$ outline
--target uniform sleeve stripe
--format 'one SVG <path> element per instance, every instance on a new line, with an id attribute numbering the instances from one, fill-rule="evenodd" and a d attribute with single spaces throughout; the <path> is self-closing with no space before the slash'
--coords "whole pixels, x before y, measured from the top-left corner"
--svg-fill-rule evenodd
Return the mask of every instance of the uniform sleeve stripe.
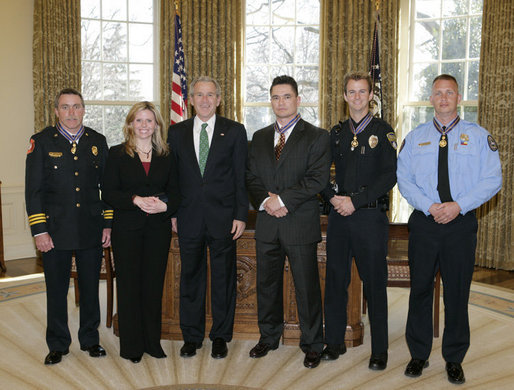
<path id="1" fill-rule="evenodd" d="M 111 210 L 104 210 L 104 219 L 113 219 L 113 216 L 114 212 L 111 208 Z"/>
<path id="2" fill-rule="evenodd" d="M 38 218 L 40 219 L 36 219 L 29 221 L 29 226 L 31 226 L 42 223 L 46 223 L 46 218 Z"/>
<path id="3" fill-rule="evenodd" d="M 46 218 L 46 215 L 43 213 L 37 213 L 39 214 L 35 214 L 28 216 L 29 221 L 31 221 L 35 219 L 44 218 Z"/>

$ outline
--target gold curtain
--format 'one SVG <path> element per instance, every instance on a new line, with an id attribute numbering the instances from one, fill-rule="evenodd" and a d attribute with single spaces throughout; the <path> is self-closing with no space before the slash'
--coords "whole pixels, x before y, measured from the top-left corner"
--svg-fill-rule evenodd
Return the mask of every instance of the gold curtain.
<path id="1" fill-rule="evenodd" d="M 206 75 L 217 79 L 222 89 L 222 102 L 218 110 L 218 114 L 238 121 L 242 121 L 243 108 L 242 91 L 244 32 L 243 20 L 244 16 L 244 2 L 237 0 L 176 0 L 181 20 L 188 86 L 198 76 Z M 171 95 L 170 86 L 171 82 L 174 39 L 174 2 L 170 0 L 162 0 L 161 11 L 161 83 L 163 91 L 161 91 L 161 109 L 169 123 L 169 114 L 164 113 L 169 110 Z M 191 107 L 187 107 L 191 114 Z"/>
<path id="2" fill-rule="evenodd" d="M 320 86 L 320 119 L 321 127 L 329 129 L 339 121 L 347 117 L 346 103 L 343 97 L 343 76 L 350 71 L 369 71 L 374 25 L 376 17 L 376 1 L 372 0 L 321 0 L 321 35 L 320 39 L 321 53 Z M 382 85 L 382 103 L 384 114 L 384 119 L 394 128 L 397 122 L 396 101 L 397 95 L 399 13 L 399 0 L 379 1 L 379 8 L 381 24 L 380 47 L 380 54 Z"/>
<path id="3" fill-rule="evenodd" d="M 33 39 L 33 82 L 35 115 L 34 120 L 35 130 L 38 131 L 47 126 L 55 123 L 54 106 L 54 98 L 61 88 L 75 88 L 80 91 L 81 83 L 81 36 L 80 1 L 72 0 L 34 0 Z"/>
<path id="4" fill-rule="evenodd" d="M 501 269 L 514 270 L 514 199 L 513 195 L 514 187 L 514 165 L 511 160 L 514 153 L 514 138 L 512 134 L 512 123 L 514 123 L 514 112 L 512 108 L 514 84 L 514 2 L 508 1 L 484 0 L 482 23 L 482 34 L 479 82 L 478 120 L 480 124 L 490 132 L 499 144 L 500 158 L 502 162 L 503 182 L 502 190 L 490 201 L 477 210 L 477 216 L 479 220 L 479 226 L 477 248 L 477 265 Z"/>

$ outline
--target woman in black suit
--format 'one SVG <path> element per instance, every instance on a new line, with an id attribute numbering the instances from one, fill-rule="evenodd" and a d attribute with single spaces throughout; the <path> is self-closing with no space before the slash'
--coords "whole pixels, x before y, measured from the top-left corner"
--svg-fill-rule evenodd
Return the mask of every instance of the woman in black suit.
<path id="1" fill-rule="evenodd" d="M 145 352 L 156 358 L 162 358 L 166 356 L 160 344 L 161 324 L 161 304 L 164 280 L 171 237 L 171 216 L 177 209 L 180 202 L 176 160 L 164 140 L 161 132 L 164 128 L 162 117 L 154 105 L 149 102 L 139 102 L 132 107 L 127 116 L 123 130 L 125 142 L 110 149 L 105 169 L 102 191 L 102 198 L 115 209 L 112 232 L 112 243 L 116 268 L 120 349 L 120 356 L 138 364 Z"/>

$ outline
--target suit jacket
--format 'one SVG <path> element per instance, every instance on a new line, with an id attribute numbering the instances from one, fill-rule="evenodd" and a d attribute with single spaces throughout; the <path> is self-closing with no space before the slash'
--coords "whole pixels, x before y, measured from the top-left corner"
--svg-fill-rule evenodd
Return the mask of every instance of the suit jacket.
<path id="1" fill-rule="evenodd" d="M 195 238 L 203 233 L 203 225 L 213 238 L 223 238 L 230 234 L 232 223 L 234 219 L 246 222 L 248 213 L 249 203 L 245 185 L 245 171 L 247 156 L 247 141 L 246 130 L 242 124 L 220 116 L 216 116 L 215 126 L 204 173 L 202 178 L 194 147 L 193 134 L 193 117 L 169 127 L 168 142 L 176 158 L 179 172 L 179 186 L 182 200 L 177 213 L 178 231 L 181 237 Z"/>
<path id="2" fill-rule="evenodd" d="M 330 164 L 329 133 L 301 119 L 295 126 L 282 151 L 280 159 L 276 161 L 274 153 L 274 129 L 272 125 L 258 131 L 254 134 L 250 147 L 247 175 L 247 185 L 252 203 L 257 210 L 269 192 L 278 194 L 288 210 L 288 214 L 281 218 L 272 217 L 264 211 L 259 211 L 257 215 L 255 238 L 260 241 L 271 242 L 279 237 L 285 244 L 295 245 L 316 242 L 321 240 L 318 193 L 325 188 L 329 179 Z"/>
<path id="3" fill-rule="evenodd" d="M 159 224 L 170 224 L 171 215 L 176 211 L 180 202 L 180 196 L 178 186 L 178 179 L 177 166 L 174 156 L 171 152 L 164 156 L 159 156 L 153 151 L 148 177 L 136 152 L 133 158 L 126 153 L 123 144 L 114 146 L 110 149 L 105 171 L 102 189 L 102 197 L 104 201 L 114 207 L 114 214 L 113 229 L 122 230 L 133 230 L 141 228 L 147 223 L 151 226 L 159 226 Z M 139 208 L 133 204 L 132 197 L 136 195 L 144 197 L 165 194 L 167 198 L 167 211 L 163 213 L 152 214 L 148 215 Z"/>
<path id="4" fill-rule="evenodd" d="M 26 206 L 32 235 L 48 232 L 57 250 L 87 249 L 101 244 L 102 230 L 112 226 L 112 211 L 100 199 L 100 186 L 107 157 L 108 149 L 105 137 L 87 126 L 84 133 L 79 140 L 75 153 L 71 153 L 71 143 L 54 127 L 48 127 L 31 137 L 31 147 L 27 153 L 26 164 L 25 188 Z"/>

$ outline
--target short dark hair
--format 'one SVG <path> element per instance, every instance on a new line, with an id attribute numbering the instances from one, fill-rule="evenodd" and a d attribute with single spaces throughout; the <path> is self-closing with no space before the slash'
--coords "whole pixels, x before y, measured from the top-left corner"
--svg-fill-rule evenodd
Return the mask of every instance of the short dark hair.
<path id="1" fill-rule="evenodd" d="M 366 72 L 350 72 L 345 75 L 343 80 L 344 92 L 346 94 L 347 85 L 350 80 L 358 81 L 361 80 L 366 80 L 368 84 L 368 91 L 371 92 L 373 87 L 373 83 L 370 75 Z"/>
<path id="2" fill-rule="evenodd" d="M 84 100 L 81 94 L 78 90 L 71 88 L 65 88 L 61 90 L 60 90 L 56 96 L 54 104 L 55 104 L 55 108 L 57 109 L 59 104 L 59 100 L 62 95 L 75 95 L 79 96 L 83 107 L 85 107 Z"/>
<path id="3" fill-rule="evenodd" d="M 453 81 L 457 86 L 457 90 L 458 88 L 458 83 L 455 77 L 451 75 L 447 74 L 441 74 L 434 78 L 432 85 L 433 86 L 437 81 L 442 80 Z"/>
<path id="4" fill-rule="evenodd" d="M 297 83 L 293 77 L 286 75 L 280 75 L 282 76 L 278 76 L 273 79 L 272 84 L 270 88 L 270 96 L 271 94 L 272 88 L 277 85 L 286 84 L 290 85 L 293 89 L 297 97 L 298 95 L 298 87 Z"/>

